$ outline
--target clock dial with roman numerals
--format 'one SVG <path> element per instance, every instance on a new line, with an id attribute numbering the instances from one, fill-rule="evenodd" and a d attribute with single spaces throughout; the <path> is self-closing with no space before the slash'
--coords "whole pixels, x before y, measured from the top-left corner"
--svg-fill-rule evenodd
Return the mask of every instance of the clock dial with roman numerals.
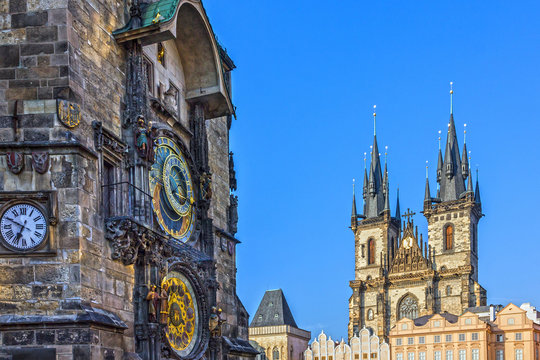
<path id="1" fill-rule="evenodd" d="M 34 205 L 27 203 L 18 203 L 7 208 L 3 213 L 0 219 L 0 231 L 3 241 L 9 248 L 20 251 L 29 251 L 39 246 L 45 241 L 48 231 L 48 224 L 47 219 L 41 210 Z"/>

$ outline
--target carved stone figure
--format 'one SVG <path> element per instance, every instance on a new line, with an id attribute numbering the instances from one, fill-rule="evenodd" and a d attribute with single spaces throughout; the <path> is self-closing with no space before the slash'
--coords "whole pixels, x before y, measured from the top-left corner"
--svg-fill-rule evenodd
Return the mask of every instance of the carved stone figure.
<path id="1" fill-rule="evenodd" d="M 167 323 L 168 315 L 168 289 L 167 284 L 164 284 L 159 295 L 160 299 L 160 321 L 158 321 L 162 324 L 166 324 Z"/>
<path id="2" fill-rule="evenodd" d="M 201 176 L 200 180 L 200 184 L 201 196 L 203 199 L 207 200 L 211 199 L 212 195 L 212 191 L 211 187 L 212 183 L 212 174 L 210 173 L 204 172 Z"/>
<path id="3" fill-rule="evenodd" d="M 176 114 L 178 111 L 178 91 L 171 83 L 168 90 L 164 92 L 164 102 L 167 108 L 171 109 Z"/>
<path id="4" fill-rule="evenodd" d="M 147 160 L 152 163 L 154 162 L 155 154 L 155 146 L 154 142 L 157 138 L 158 136 L 156 127 L 149 124 L 150 129 L 148 145 L 148 153 Z"/>
<path id="5" fill-rule="evenodd" d="M 24 166 L 24 157 L 22 153 L 16 152 L 7 152 L 6 154 L 8 169 L 14 174 L 19 174 L 22 170 Z"/>
<path id="6" fill-rule="evenodd" d="M 231 191 L 236 191 L 237 189 L 237 181 L 234 166 L 233 152 L 229 152 L 229 186 Z"/>
<path id="7" fill-rule="evenodd" d="M 217 337 L 221 336 L 221 325 L 226 322 L 226 320 L 222 320 L 220 314 L 221 316 L 222 309 L 219 308 L 213 305 L 212 309 L 212 313 L 209 318 L 209 329 L 212 337 Z"/>
<path id="8" fill-rule="evenodd" d="M 158 293 L 156 291 L 156 285 L 151 285 L 150 290 L 147 295 L 146 299 L 148 302 L 148 310 L 149 322 L 156 322 L 157 320 L 157 311 L 159 303 L 160 297 Z"/>
<path id="9" fill-rule="evenodd" d="M 136 147 L 141 157 L 146 159 L 148 152 L 148 127 L 147 127 L 143 116 L 139 115 L 137 118 L 136 142 Z"/>
<path id="10" fill-rule="evenodd" d="M 32 152 L 32 165 L 34 169 L 34 170 L 40 174 L 44 174 L 48 170 L 49 164 L 49 156 L 48 152 Z"/>
<path id="11" fill-rule="evenodd" d="M 137 3 L 133 2 L 129 10 L 130 18 L 128 23 L 125 27 L 129 30 L 136 29 L 141 27 L 142 20 L 141 15 L 141 11 L 140 7 Z"/>
<path id="12" fill-rule="evenodd" d="M 231 194 L 230 197 L 230 203 L 228 211 L 229 228 L 229 232 L 233 235 L 236 234 L 237 230 L 238 218 L 238 196 Z"/>

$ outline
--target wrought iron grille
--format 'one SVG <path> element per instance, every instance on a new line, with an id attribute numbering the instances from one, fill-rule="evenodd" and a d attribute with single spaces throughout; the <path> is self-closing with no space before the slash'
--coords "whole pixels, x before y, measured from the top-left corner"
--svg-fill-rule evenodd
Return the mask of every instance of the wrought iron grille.
<path id="1" fill-rule="evenodd" d="M 154 220 L 152 206 L 152 196 L 141 189 L 127 182 L 119 182 L 117 183 L 102 185 L 104 215 L 105 219 L 116 217 L 129 217 L 151 229 L 154 227 Z"/>

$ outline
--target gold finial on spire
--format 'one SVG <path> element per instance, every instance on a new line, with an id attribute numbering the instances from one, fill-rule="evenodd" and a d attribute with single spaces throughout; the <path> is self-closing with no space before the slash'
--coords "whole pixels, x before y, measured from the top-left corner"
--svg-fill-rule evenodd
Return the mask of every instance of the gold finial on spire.
<path id="1" fill-rule="evenodd" d="M 370 145 L 370 155 L 372 155 L 373 151 L 373 147 L 374 146 Z"/>
<path id="2" fill-rule="evenodd" d="M 387 156 L 388 146 L 385 146 L 385 164 L 387 160 Z"/>
<path id="3" fill-rule="evenodd" d="M 450 113 L 453 114 L 453 83 L 451 80 L 450 85 Z"/>
<path id="4" fill-rule="evenodd" d="M 374 105 L 373 107 L 373 111 L 374 127 L 374 135 L 376 135 L 376 105 Z"/>
<path id="5" fill-rule="evenodd" d="M 426 180 L 428 177 L 428 162 L 426 159 Z"/>
<path id="6" fill-rule="evenodd" d="M 439 130 L 438 133 L 439 134 L 438 139 L 439 150 L 441 150 L 441 132 L 443 131 Z"/>
<path id="7" fill-rule="evenodd" d="M 466 130 L 467 125 L 465 122 L 464 127 L 464 145 L 466 142 L 466 135 L 467 131 Z"/>
<path id="8" fill-rule="evenodd" d="M 367 168 L 366 161 L 366 157 L 367 153 L 365 151 L 364 153 L 364 168 L 366 169 Z"/>

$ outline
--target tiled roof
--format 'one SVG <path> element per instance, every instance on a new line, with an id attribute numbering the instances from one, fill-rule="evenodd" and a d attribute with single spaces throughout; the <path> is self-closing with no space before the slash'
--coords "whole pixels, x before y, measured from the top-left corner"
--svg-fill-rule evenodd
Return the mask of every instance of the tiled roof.
<path id="1" fill-rule="evenodd" d="M 278 325 L 288 325 L 298 328 L 287 302 L 281 289 L 271 290 L 266 291 L 260 304 L 249 327 L 275 326 Z"/>

